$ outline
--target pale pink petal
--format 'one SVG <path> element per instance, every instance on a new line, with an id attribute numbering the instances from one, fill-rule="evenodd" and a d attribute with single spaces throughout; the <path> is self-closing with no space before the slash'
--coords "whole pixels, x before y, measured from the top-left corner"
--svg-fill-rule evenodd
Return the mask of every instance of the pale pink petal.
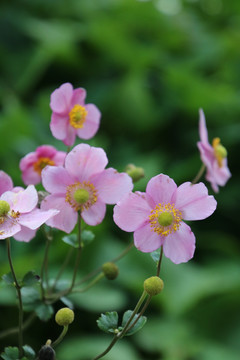
<path id="1" fill-rule="evenodd" d="M 146 253 L 155 251 L 156 250 L 161 247 L 162 243 L 162 237 L 155 232 L 150 230 L 152 229 L 151 228 L 149 222 L 147 221 L 139 228 L 134 232 L 134 243 L 137 249 L 141 251 Z"/>
<path id="2" fill-rule="evenodd" d="M 208 191 L 206 187 L 203 183 L 193 184 L 193 185 L 189 182 L 185 182 L 177 188 L 171 200 L 171 203 L 174 203 L 176 208 L 181 211 L 183 219 L 188 220 L 201 220 L 206 218 L 212 214 L 215 211 L 217 203 L 213 196 L 208 196 Z"/>
<path id="3" fill-rule="evenodd" d="M 63 196 L 53 195 L 49 195 L 42 201 L 41 206 L 41 210 L 43 210 L 56 209 L 60 211 L 58 214 L 51 218 L 46 222 L 46 224 L 52 227 L 54 227 L 67 233 L 70 233 L 74 228 L 77 222 L 78 215 L 76 211 L 74 211 L 72 207 L 65 201 L 65 197 Z"/>
<path id="4" fill-rule="evenodd" d="M 46 191 L 50 193 L 57 194 L 65 194 L 67 186 L 68 186 L 74 183 L 74 179 L 72 178 L 64 167 L 60 166 L 46 166 L 42 171 L 41 176 L 42 174 L 42 183 Z"/>
<path id="5" fill-rule="evenodd" d="M 32 166 L 38 159 L 37 154 L 34 152 L 30 152 L 21 159 L 19 164 L 20 170 L 24 172 L 26 170 L 30 167 L 32 167 Z"/>
<path id="6" fill-rule="evenodd" d="M 123 199 L 117 203 L 117 204 L 114 208 L 114 213 L 113 217 L 115 222 L 121 229 L 125 231 L 130 232 L 134 231 L 143 225 L 148 218 L 151 212 L 151 209 L 145 199 L 144 194 L 143 195 L 136 193 L 130 193 L 125 195 Z"/>
<path id="7" fill-rule="evenodd" d="M 68 125 L 66 128 L 66 134 L 64 139 L 62 139 L 62 140 L 66 146 L 73 146 L 76 138 L 76 129 L 69 124 Z"/>
<path id="8" fill-rule="evenodd" d="M 2 224 L 0 224 L 0 239 L 5 239 L 10 237 L 14 235 L 20 231 L 21 230 L 21 226 L 15 221 L 14 221 L 10 218 L 6 218 Z"/>
<path id="9" fill-rule="evenodd" d="M 34 186 L 33 185 L 29 185 L 25 190 L 21 190 L 17 192 L 9 191 L 4 193 L 1 197 L 1 199 L 6 201 L 10 204 L 11 210 L 18 211 L 21 213 L 29 212 L 33 210 L 36 206 L 38 201 L 38 197 L 37 192 Z"/>
<path id="10" fill-rule="evenodd" d="M 67 127 L 69 122 L 69 118 L 68 114 L 64 115 L 61 115 L 54 113 L 51 116 L 50 129 L 51 131 L 53 136 L 58 139 L 61 140 L 65 139 L 67 132 Z"/>
<path id="11" fill-rule="evenodd" d="M 0 195 L 7 191 L 8 191 L 12 190 L 13 186 L 13 183 L 11 177 L 3 171 L 0 171 Z"/>
<path id="12" fill-rule="evenodd" d="M 22 226 L 21 225 L 21 230 L 16 234 L 13 236 L 15 240 L 23 242 L 28 242 L 34 238 L 37 230 L 32 230 L 26 227 Z"/>
<path id="13" fill-rule="evenodd" d="M 229 169 L 227 165 L 227 160 L 226 158 L 222 160 L 223 162 L 223 164 L 220 168 L 217 162 L 217 160 L 214 162 L 212 170 L 212 176 L 215 180 L 216 183 L 221 186 L 224 186 L 231 176 L 230 170 Z"/>
<path id="14" fill-rule="evenodd" d="M 48 220 L 59 213 L 59 210 L 53 209 L 54 208 L 45 211 L 38 209 L 36 209 L 30 212 L 25 214 L 21 214 L 18 221 L 19 221 L 19 224 L 34 230 L 38 228 Z"/>
<path id="15" fill-rule="evenodd" d="M 154 200 L 155 204 L 164 203 L 169 203 L 173 194 L 177 187 L 177 186 L 173 180 L 168 176 L 163 174 L 161 174 L 154 177 L 148 182 L 146 190 L 146 193 L 151 196 L 152 199 Z"/>
<path id="16" fill-rule="evenodd" d="M 98 108 L 93 104 L 87 104 L 85 107 L 88 112 L 85 122 L 83 127 L 77 130 L 77 136 L 83 139 L 89 139 L 93 137 L 99 129 L 101 114 Z"/>
<path id="17" fill-rule="evenodd" d="M 62 151 L 57 151 L 57 153 L 55 155 L 52 160 L 53 160 L 56 166 L 60 166 L 64 165 L 65 161 L 65 160 L 67 153 Z"/>
<path id="18" fill-rule="evenodd" d="M 88 210 L 84 210 L 82 213 L 82 217 L 85 222 L 89 225 L 94 226 L 99 224 L 103 221 L 106 211 L 106 205 L 100 201 L 97 201 L 94 205 L 90 206 Z"/>
<path id="19" fill-rule="evenodd" d="M 66 157 L 65 162 L 65 166 L 68 172 L 72 175 L 78 178 L 79 181 L 88 181 L 89 177 L 92 175 L 102 172 L 107 164 L 108 160 L 105 153 L 103 149 L 99 148 L 92 147 L 87 144 L 79 144 L 72 149 L 70 153 Z"/>
<path id="20" fill-rule="evenodd" d="M 70 83 L 66 83 L 62 85 L 51 94 L 51 97 L 50 106 L 53 112 L 55 112 L 59 114 L 67 113 L 69 110 L 73 93 L 73 88 L 71 84 Z"/>
<path id="21" fill-rule="evenodd" d="M 206 124 L 204 113 L 202 109 L 200 109 L 199 112 L 200 119 L 199 120 L 199 133 L 201 141 L 205 144 L 209 144 L 208 137 L 208 133 L 207 129 Z"/>
<path id="22" fill-rule="evenodd" d="M 83 88 L 78 88 L 74 90 L 73 91 L 71 102 L 71 107 L 74 107 L 75 104 L 83 105 L 86 97 L 86 90 Z"/>
<path id="23" fill-rule="evenodd" d="M 22 179 L 25 185 L 35 185 L 41 182 L 41 175 L 39 175 L 39 173 L 35 171 L 33 167 L 28 167 L 30 168 L 25 169 L 23 173 L 22 174 Z"/>
<path id="24" fill-rule="evenodd" d="M 212 166 L 213 166 L 213 162 L 215 161 L 214 151 L 212 147 L 209 145 L 201 143 L 203 142 L 198 142 L 197 145 L 200 152 L 200 156 L 203 163 L 207 168 L 207 169 L 211 170 Z"/>
<path id="25" fill-rule="evenodd" d="M 41 157 L 46 157 L 51 159 L 52 158 L 56 155 L 57 151 L 53 146 L 49 145 L 41 145 L 43 146 L 39 146 L 36 150 L 36 153 L 39 159 Z"/>
<path id="26" fill-rule="evenodd" d="M 195 237 L 189 226 L 182 222 L 178 231 L 169 235 L 165 237 L 163 244 L 164 255 L 170 259 L 173 263 L 177 264 L 189 261 L 193 257 L 195 249 Z"/>
<path id="27" fill-rule="evenodd" d="M 109 168 L 102 171 L 100 174 L 94 175 L 90 178 L 90 182 L 94 185 L 97 190 L 99 199 L 104 202 L 108 204 L 114 204 L 118 202 L 126 193 L 131 192 L 133 185 L 132 180 L 128 174 L 124 173 L 118 173 L 114 168 Z"/>

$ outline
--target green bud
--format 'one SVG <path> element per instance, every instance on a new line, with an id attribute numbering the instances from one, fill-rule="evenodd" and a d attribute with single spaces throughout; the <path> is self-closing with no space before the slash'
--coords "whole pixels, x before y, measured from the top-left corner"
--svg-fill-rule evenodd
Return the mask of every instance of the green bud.
<path id="1" fill-rule="evenodd" d="M 56 323 L 61 326 L 67 326 L 73 322 L 74 318 L 74 312 L 70 309 L 66 307 L 61 309 L 56 313 L 55 318 Z"/>
<path id="2" fill-rule="evenodd" d="M 5 215 L 9 212 L 10 208 L 10 206 L 7 201 L 1 200 L 0 201 L 0 216 L 4 216 Z"/>
<path id="3" fill-rule="evenodd" d="M 117 278 L 119 271 L 118 267 L 113 263 L 111 262 L 107 262 L 102 265 L 102 270 L 106 278 L 110 280 L 115 280 L 113 279 Z"/>
<path id="4" fill-rule="evenodd" d="M 89 196 L 90 196 L 88 191 L 87 190 L 82 188 L 83 189 L 78 189 L 75 191 L 73 196 L 75 200 L 78 204 L 83 204 L 87 202 L 89 200 Z"/>
<path id="5" fill-rule="evenodd" d="M 133 182 L 137 182 L 138 181 L 145 176 L 144 171 L 144 169 L 140 167 L 137 167 L 133 164 L 128 164 L 126 167 L 126 173 L 131 177 Z"/>
<path id="6" fill-rule="evenodd" d="M 144 281 L 144 289 L 147 293 L 148 294 L 152 296 L 158 295 L 163 289 L 164 285 L 163 280 L 157 276 L 152 276 Z"/>
<path id="7" fill-rule="evenodd" d="M 158 223 L 162 226 L 167 226 L 171 225 L 173 221 L 173 217 L 171 213 L 169 212 L 162 212 L 158 217 Z"/>

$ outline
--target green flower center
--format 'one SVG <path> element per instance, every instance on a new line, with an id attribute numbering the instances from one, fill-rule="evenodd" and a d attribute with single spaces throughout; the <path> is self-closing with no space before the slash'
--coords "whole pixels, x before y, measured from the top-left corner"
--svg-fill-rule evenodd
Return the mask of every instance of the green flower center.
<path id="1" fill-rule="evenodd" d="M 3 216 L 5 216 L 10 210 L 10 206 L 7 201 L 1 200 L 0 201 L 0 217 Z"/>
<path id="2" fill-rule="evenodd" d="M 169 212 L 164 212 L 160 213 L 157 220 L 158 220 L 159 225 L 164 226 L 169 226 L 171 225 L 173 221 L 173 217 L 171 213 Z"/>
<path id="3" fill-rule="evenodd" d="M 78 189 L 74 192 L 73 196 L 75 201 L 79 204 L 83 204 L 87 202 L 89 199 L 90 195 L 88 191 L 86 189 L 82 188 L 83 189 Z"/>

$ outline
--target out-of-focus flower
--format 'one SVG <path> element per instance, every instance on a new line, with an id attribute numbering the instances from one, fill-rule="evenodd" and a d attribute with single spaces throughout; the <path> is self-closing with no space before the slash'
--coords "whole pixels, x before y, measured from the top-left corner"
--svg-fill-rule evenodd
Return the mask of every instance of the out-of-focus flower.
<path id="1" fill-rule="evenodd" d="M 43 211 L 36 208 L 38 199 L 37 191 L 33 185 L 29 185 L 25 190 L 11 191 L 7 191 L 3 193 L 0 197 L 0 239 L 4 239 L 13 236 L 17 240 L 27 242 L 31 240 L 35 235 L 37 229 L 50 218 L 57 214 L 59 210 L 51 209 L 47 211 Z"/>
<path id="2" fill-rule="evenodd" d="M 11 178 L 8 174 L 3 171 L 0 171 L 0 194 L 1 196 L 4 192 L 9 191 L 13 189 L 13 183 Z"/>
<path id="3" fill-rule="evenodd" d="M 107 157 L 103 149 L 92 147 L 86 144 L 79 144 L 73 148 L 66 157 L 65 162 L 65 167 L 61 167 L 47 166 L 42 173 L 42 181 L 45 188 L 50 194 L 41 202 L 41 209 L 46 210 L 54 207 L 60 211 L 58 215 L 47 221 L 48 225 L 55 227 L 68 233 L 72 231 L 77 221 L 79 210 L 83 219 L 86 223 L 93 226 L 101 223 L 105 215 L 106 208 L 106 204 L 114 204 L 121 199 L 126 192 L 130 192 L 133 187 L 131 178 L 125 173 L 118 173 L 115 169 L 111 168 L 105 169 L 108 162 Z"/>
<path id="4" fill-rule="evenodd" d="M 64 164 L 65 156 L 66 158 L 66 153 L 62 151 L 57 151 L 53 146 L 47 145 L 42 145 L 35 150 L 35 152 L 32 152 L 23 157 L 20 162 L 20 169 L 22 172 L 22 178 L 25 185 L 31 185 L 29 184 L 35 185 L 41 182 L 41 173 L 43 168 L 48 165 L 56 166 Z"/>
<path id="5" fill-rule="evenodd" d="M 204 219 L 211 215 L 215 210 L 216 206 L 216 201 L 213 196 L 209 196 L 206 186 L 202 183 L 193 185 L 189 182 L 184 183 L 178 187 L 173 180 L 164 174 L 160 174 L 152 178 L 147 184 L 146 193 L 137 192 L 126 195 L 114 208 L 114 222 L 123 230 L 129 232 L 134 232 L 134 242 L 136 247 L 143 252 L 151 252 L 163 246 L 163 250 L 166 257 L 176 264 L 189 261 L 193 256 L 195 249 L 195 237 L 190 228 L 183 220 L 199 220 Z"/>
<path id="6" fill-rule="evenodd" d="M 50 105 L 52 112 L 50 127 L 53 136 L 58 139 L 63 141 L 65 145 L 70 146 L 74 144 L 76 136 L 82 139 L 90 139 L 95 135 L 99 127 L 101 114 L 98 108 L 93 104 L 85 104 L 86 90 L 82 88 L 73 89 L 73 86 L 69 83 L 64 83 L 51 94 L 51 98 Z"/>
<path id="7" fill-rule="evenodd" d="M 218 186 L 224 186 L 228 180 L 231 176 L 227 163 L 227 152 L 220 142 L 220 138 L 214 138 L 211 146 L 208 140 L 208 133 L 204 113 L 202 109 L 200 109 L 199 112 L 200 113 L 199 126 L 200 141 L 197 143 L 200 153 L 201 159 L 207 170 L 206 175 L 206 179 L 211 183 L 212 189 L 216 192 L 220 191 L 219 190 Z"/>

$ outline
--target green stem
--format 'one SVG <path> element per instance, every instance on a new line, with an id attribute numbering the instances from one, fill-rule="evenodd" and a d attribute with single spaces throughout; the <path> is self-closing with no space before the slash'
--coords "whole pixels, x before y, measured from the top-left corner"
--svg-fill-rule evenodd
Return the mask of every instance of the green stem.
<path id="1" fill-rule="evenodd" d="M 71 258 L 73 250 L 73 248 L 71 247 L 59 271 L 55 279 L 54 283 L 51 288 L 52 289 L 54 289 L 56 287 L 57 283 L 66 267 L 68 264 Z"/>
<path id="2" fill-rule="evenodd" d="M 55 348 L 53 347 L 55 347 L 62 341 L 66 334 L 68 330 L 68 325 L 64 326 L 62 331 L 60 335 L 57 339 L 57 340 L 54 341 L 51 345 L 51 347 Z"/>
<path id="3" fill-rule="evenodd" d="M 138 315 L 135 321 L 128 327 L 127 331 L 128 331 L 132 328 L 133 328 L 140 318 L 144 313 L 146 310 L 151 300 L 152 296 L 149 296 L 141 311 Z"/>
<path id="4" fill-rule="evenodd" d="M 112 341 L 106 349 L 106 350 L 93 359 L 93 360 L 97 360 L 101 358 L 108 353 L 119 339 L 118 335 L 115 335 Z"/>
<path id="5" fill-rule="evenodd" d="M 161 246 L 159 259 L 157 268 L 157 272 L 156 276 L 158 276 L 159 278 L 161 266 L 163 253 L 163 246 Z"/>
<path id="6" fill-rule="evenodd" d="M 203 163 L 199 171 L 195 177 L 192 181 L 192 183 L 191 181 L 192 185 L 197 183 L 202 176 L 205 170 L 205 166 Z"/>
<path id="7" fill-rule="evenodd" d="M 78 217 L 78 246 L 76 259 L 74 271 L 71 285 L 67 292 L 68 295 L 72 290 L 75 284 L 77 274 L 79 266 L 82 249 L 81 240 L 81 213 L 79 210 Z"/>
<path id="8" fill-rule="evenodd" d="M 11 239 L 7 238 L 7 250 L 9 263 L 11 271 L 14 281 L 15 286 L 17 293 L 19 304 L 19 331 L 18 335 L 19 351 L 19 357 L 21 358 L 23 355 L 23 331 L 22 327 L 23 323 L 23 308 L 21 292 L 21 288 L 16 277 L 15 271 L 14 270 L 12 261 L 11 256 L 11 251 L 10 240 Z"/>

